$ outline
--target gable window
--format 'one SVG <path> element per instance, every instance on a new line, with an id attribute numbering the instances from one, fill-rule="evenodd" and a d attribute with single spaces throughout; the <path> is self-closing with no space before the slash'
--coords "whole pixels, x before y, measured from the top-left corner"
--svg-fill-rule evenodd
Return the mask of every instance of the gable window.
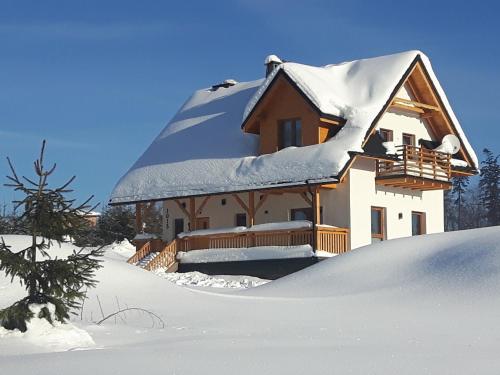
<path id="1" fill-rule="evenodd" d="M 415 146 L 415 135 L 406 133 L 403 133 L 402 138 L 403 145 Z"/>
<path id="2" fill-rule="evenodd" d="M 279 149 L 286 148 L 292 146 L 302 146 L 302 134 L 301 119 L 290 119 L 281 121 L 280 120 L 279 127 Z"/>
<path id="3" fill-rule="evenodd" d="M 179 218 L 174 220 L 174 235 L 176 238 L 178 234 L 183 232 L 184 230 L 184 220 L 183 218 Z"/>
<path id="4" fill-rule="evenodd" d="M 246 227 L 247 225 L 247 217 L 245 213 L 237 213 L 235 217 L 235 223 L 237 227 L 243 226 Z"/>
<path id="5" fill-rule="evenodd" d="M 385 238 L 385 208 L 379 207 L 371 207 L 371 231 L 372 243 L 383 241 Z"/>
<path id="6" fill-rule="evenodd" d="M 412 236 L 425 234 L 425 213 L 421 212 L 412 212 Z"/>
<path id="7" fill-rule="evenodd" d="M 388 129 L 384 129 L 382 127 L 379 131 L 379 133 L 384 142 L 392 142 L 393 140 L 393 131 Z"/>

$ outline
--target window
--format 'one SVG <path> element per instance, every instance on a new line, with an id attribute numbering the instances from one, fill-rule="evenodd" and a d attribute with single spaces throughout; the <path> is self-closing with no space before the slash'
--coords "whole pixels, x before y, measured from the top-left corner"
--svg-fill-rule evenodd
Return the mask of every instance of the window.
<path id="1" fill-rule="evenodd" d="M 313 209 L 310 207 L 306 208 L 291 209 L 290 212 L 290 220 L 292 221 L 305 220 L 313 222 Z M 323 211 L 321 206 L 320 208 L 320 223 L 316 223 L 319 224 L 323 222 Z"/>
<path id="2" fill-rule="evenodd" d="M 235 220 L 236 226 L 247 226 L 247 218 L 245 213 L 237 213 L 235 217 Z"/>
<path id="3" fill-rule="evenodd" d="M 392 142 L 393 140 L 393 131 L 388 129 L 382 129 L 382 127 L 379 131 L 379 133 L 384 142 Z"/>
<path id="4" fill-rule="evenodd" d="M 415 146 L 415 135 L 411 134 L 403 133 L 402 137 L 403 145 Z"/>
<path id="5" fill-rule="evenodd" d="M 176 238 L 178 234 L 184 231 L 184 219 L 182 218 L 178 219 L 175 219 L 174 222 L 174 235 Z"/>
<path id="6" fill-rule="evenodd" d="M 380 207 L 371 207 L 371 231 L 372 243 L 385 240 L 385 209 Z"/>
<path id="7" fill-rule="evenodd" d="M 412 236 L 418 235 L 425 234 L 425 213 L 419 212 L 412 212 Z"/>
<path id="8" fill-rule="evenodd" d="M 294 119 L 292 120 L 285 120 L 280 122 L 279 127 L 279 149 L 281 149 L 292 146 L 302 146 L 302 142 L 301 119 Z"/>

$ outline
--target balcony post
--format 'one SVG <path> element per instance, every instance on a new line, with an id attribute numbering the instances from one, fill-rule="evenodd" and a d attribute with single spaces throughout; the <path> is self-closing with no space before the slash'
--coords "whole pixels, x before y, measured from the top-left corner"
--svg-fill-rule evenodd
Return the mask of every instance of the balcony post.
<path id="1" fill-rule="evenodd" d="M 195 199 L 194 197 L 190 197 L 189 200 L 189 212 L 190 230 L 192 231 L 196 230 L 196 212 Z"/>
<path id="2" fill-rule="evenodd" d="M 255 193 L 252 191 L 251 191 L 247 194 L 249 194 L 248 206 L 249 222 L 249 226 L 252 227 L 254 225 L 255 221 Z"/>

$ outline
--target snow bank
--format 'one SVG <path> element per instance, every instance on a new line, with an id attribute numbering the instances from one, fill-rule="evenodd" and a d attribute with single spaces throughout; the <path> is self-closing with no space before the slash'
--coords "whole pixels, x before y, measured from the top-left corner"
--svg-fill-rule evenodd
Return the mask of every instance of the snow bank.
<path id="1" fill-rule="evenodd" d="M 9 331 L 0 326 L 0 338 L 5 339 L 11 339 L 22 342 L 20 344 L 30 344 L 39 346 L 49 351 L 61 351 L 72 350 L 91 347 L 95 344 L 91 336 L 85 331 L 77 327 L 70 323 L 63 324 L 54 320 L 52 325 L 45 319 L 37 318 L 42 308 L 47 307 L 53 317 L 56 309 L 52 304 L 40 305 L 30 305 L 30 310 L 34 313 L 34 317 L 27 323 L 27 332 L 21 332 L 17 330 Z"/>
<path id="2" fill-rule="evenodd" d="M 254 277 L 246 276 L 230 276 L 226 275 L 216 276 L 211 276 L 198 272 L 174 273 L 168 273 L 163 270 L 158 270 L 154 272 L 159 276 L 177 285 L 195 287 L 225 288 L 234 289 L 246 289 L 262 285 L 270 281 Z"/>
<path id="3" fill-rule="evenodd" d="M 220 262 L 239 261 L 252 260 L 275 259 L 297 258 L 310 257 L 314 256 L 311 245 L 302 245 L 300 246 L 265 246 L 246 248 L 205 249 L 201 250 L 193 250 L 186 252 L 179 252 L 176 259 L 181 263 L 203 263 Z"/>
<path id="4" fill-rule="evenodd" d="M 131 242 L 126 239 L 125 240 L 118 242 L 118 241 L 104 247 L 104 252 L 109 255 L 114 254 L 115 254 L 121 257 L 128 259 L 133 255 L 134 255 L 136 251 L 136 247 Z"/>
<path id="5" fill-rule="evenodd" d="M 362 152 L 361 146 L 367 131 L 400 80 L 415 58 L 421 57 L 468 151 L 477 167 L 477 158 L 464 135 L 426 56 L 421 51 L 408 51 L 396 54 L 319 67 L 287 62 L 280 64 L 266 80 L 239 83 L 227 88 L 199 90 L 189 99 L 140 158 L 120 180 L 112 192 L 111 201 L 117 203 L 222 192 L 249 190 L 280 185 L 284 186 L 302 184 L 305 180 L 329 182 L 335 182 L 338 174 L 350 158 L 349 151 Z M 278 72 L 285 72 L 323 113 L 342 117 L 347 121 L 337 135 L 323 144 L 300 147 L 290 147 L 271 154 L 258 156 L 258 136 L 242 132 L 239 125 L 250 113 Z"/>

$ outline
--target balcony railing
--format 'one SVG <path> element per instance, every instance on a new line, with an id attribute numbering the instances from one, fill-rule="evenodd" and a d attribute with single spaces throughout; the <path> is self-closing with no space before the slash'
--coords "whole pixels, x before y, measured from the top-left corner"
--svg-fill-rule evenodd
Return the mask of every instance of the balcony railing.
<path id="1" fill-rule="evenodd" d="M 447 183 L 451 180 L 451 155 L 444 153 L 408 145 L 402 145 L 396 147 L 397 152 L 394 161 L 377 161 L 377 172 L 376 176 L 378 180 L 391 179 L 402 177 L 411 177 L 423 180 L 430 180 Z"/>

